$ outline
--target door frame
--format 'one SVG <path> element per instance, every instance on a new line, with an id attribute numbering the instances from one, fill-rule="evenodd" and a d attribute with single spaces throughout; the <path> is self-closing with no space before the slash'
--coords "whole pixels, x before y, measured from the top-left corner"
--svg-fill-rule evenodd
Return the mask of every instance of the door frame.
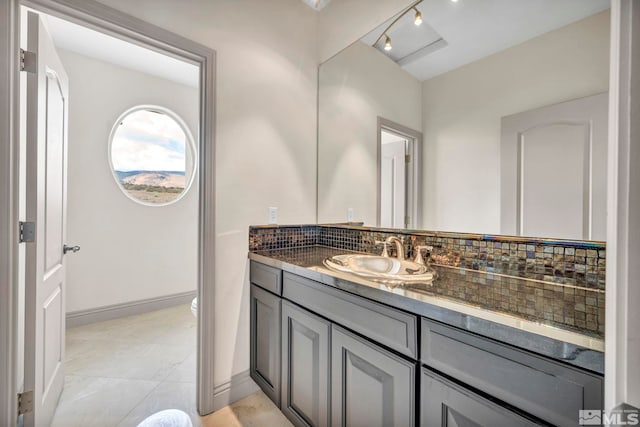
<path id="1" fill-rule="evenodd" d="M 607 204 L 607 255 L 605 307 L 605 386 L 604 390 L 606 411 L 610 410 L 620 403 L 624 402 L 640 407 L 640 371 L 637 360 L 640 350 L 640 330 L 637 325 L 640 318 L 637 308 L 640 304 L 640 267 L 636 261 L 640 255 L 640 200 L 637 196 L 640 189 L 640 174 L 637 166 L 640 159 L 640 125 L 637 119 L 640 113 L 640 57 L 638 53 L 640 44 L 640 4 L 635 0 L 611 0 L 611 24 L 609 106 Z"/>
<path id="2" fill-rule="evenodd" d="M 203 415 L 214 411 L 214 367 L 215 243 L 215 86 L 216 52 L 210 48 L 92 0 L 5 0 L 0 3 L 0 65 L 0 98 L 4 100 L 0 107 L 0 220 L 0 348 L 11 349 L 0 354 L 0 425 L 14 425 L 17 418 L 17 345 L 18 341 L 17 298 L 18 257 L 19 143 L 19 73 L 18 69 L 20 22 L 20 6 L 27 6 L 41 12 L 56 16 L 133 43 L 192 63 L 200 67 L 200 100 L 198 144 L 199 158 L 198 264 L 197 393 L 196 400 L 198 411 Z"/>
<path id="3" fill-rule="evenodd" d="M 408 229 L 419 229 L 421 225 L 421 203 L 422 199 L 420 190 L 421 186 L 422 142 L 423 138 L 422 133 L 382 117 L 377 116 L 377 140 L 376 187 L 376 224 L 379 228 L 381 221 L 381 198 L 380 194 L 381 190 L 381 163 L 382 159 L 381 148 L 381 131 L 384 130 L 404 137 L 411 141 L 409 150 L 412 161 L 406 166 L 407 176 L 405 192 L 408 197 L 406 198 L 405 215 L 411 218 Z"/>
<path id="4" fill-rule="evenodd" d="M 18 274 L 18 209 L 19 185 L 18 181 L 19 165 L 19 116 L 19 86 L 18 56 L 19 52 L 19 9 L 17 0 L 0 1 L 0 69 L 0 348 L 9 350 L 0 352 L 0 425 L 14 426 L 17 419 L 17 360 L 18 294 L 17 290 Z"/>

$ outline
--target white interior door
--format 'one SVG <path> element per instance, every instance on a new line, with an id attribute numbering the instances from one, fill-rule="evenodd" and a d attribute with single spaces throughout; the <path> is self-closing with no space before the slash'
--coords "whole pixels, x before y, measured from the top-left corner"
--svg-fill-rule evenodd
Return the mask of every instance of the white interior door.
<path id="1" fill-rule="evenodd" d="M 26 414 L 24 420 L 26 426 L 49 426 L 64 384 L 63 366 L 65 338 L 65 266 L 63 249 L 66 227 L 66 183 L 68 80 L 50 37 L 38 14 L 29 11 L 27 27 L 27 41 L 28 51 L 36 54 L 36 67 L 27 74 L 27 161 L 26 220 L 36 224 L 35 241 L 27 244 L 26 257 L 25 338 L 25 391 L 33 391 L 33 412 Z"/>
<path id="2" fill-rule="evenodd" d="M 501 168 L 501 233 L 506 234 L 549 237 L 571 239 L 606 240 L 606 190 L 608 93 L 578 99 L 502 118 Z"/>
<path id="3" fill-rule="evenodd" d="M 406 206 L 406 139 L 386 142 L 383 135 L 381 147 L 380 182 L 381 187 L 380 190 L 380 226 L 391 228 L 405 228 Z"/>

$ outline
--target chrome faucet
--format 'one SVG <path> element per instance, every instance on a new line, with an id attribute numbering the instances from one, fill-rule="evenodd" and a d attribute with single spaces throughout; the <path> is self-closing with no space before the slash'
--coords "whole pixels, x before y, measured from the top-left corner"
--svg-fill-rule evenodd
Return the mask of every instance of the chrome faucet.
<path id="1" fill-rule="evenodd" d="M 428 261 L 426 262 L 422 255 L 422 251 L 425 250 L 427 251 L 427 256 L 429 256 L 431 251 L 433 250 L 433 246 L 424 245 L 414 246 L 414 251 L 416 254 L 414 262 L 418 264 L 427 265 L 428 265 Z"/>
<path id="2" fill-rule="evenodd" d="M 388 244 L 394 243 L 396 247 L 397 258 L 402 262 L 405 258 L 403 242 L 401 239 L 396 236 L 390 236 L 386 241 L 385 243 Z"/>

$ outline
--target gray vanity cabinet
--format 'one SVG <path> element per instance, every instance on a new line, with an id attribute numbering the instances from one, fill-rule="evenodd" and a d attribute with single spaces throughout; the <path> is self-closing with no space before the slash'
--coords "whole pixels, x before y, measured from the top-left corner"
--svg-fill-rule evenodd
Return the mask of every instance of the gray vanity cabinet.
<path id="1" fill-rule="evenodd" d="M 330 382 L 329 373 L 331 323 L 287 301 L 282 302 L 282 369 L 281 410 L 294 425 L 304 427 L 310 426 L 317 427 L 325 427 L 329 425 L 329 386 Z"/>
<path id="2" fill-rule="evenodd" d="M 541 425 L 529 420 L 472 392 L 422 367 L 421 378 L 421 427 L 528 427 Z"/>
<path id="3" fill-rule="evenodd" d="M 279 405 L 280 395 L 280 389 L 281 341 L 280 337 L 281 329 L 281 298 L 262 289 L 252 283 L 250 291 L 250 376 L 262 389 L 270 399 Z"/>
<path id="4" fill-rule="evenodd" d="M 551 425 L 562 427 L 577 425 L 579 409 L 601 409 L 603 398 L 603 376 L 448 325 L 413 314 L 295 274 L 252 261 L 251 265 L 250 320 L 251 335 L 250 372 L 253 379 L 294 425 L 304 427 L 414 426 L 429 427 L 520 426 Z"/>
<path id="5" fill-rule="evenodd" d="M 375 427 L 398 426 L 409 427 L 415 425 L 415 373 L 416 365 L 386 350 L 359 337 L 336 325 L 332 325 L 331 364 L 332 427 Z"/>
<path id="6" fill-rule="evenodd" d="M 440 372 L 538 418 L 557 426 L 564 427 L 576 426 L 577 415 L 581 409 L 602 409 L 603 399 L 603 378 L 544 358 L 440 323 L 422 319 L 421 326 L 421 359 L 424 364 Z"/>

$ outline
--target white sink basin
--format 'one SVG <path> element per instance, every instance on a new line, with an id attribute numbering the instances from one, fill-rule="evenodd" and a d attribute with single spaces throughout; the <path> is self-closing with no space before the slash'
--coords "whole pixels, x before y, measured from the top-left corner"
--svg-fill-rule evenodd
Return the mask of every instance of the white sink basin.
<path id="1" fill-rule="evenodd" d="M 324 265 L 334 271 L 350 273 L 375 281 L 383 283 L 418 282 L 429 282 L 433 280 L 433 272 L 428 269 L 425 265 L 406 260 L 401 261 L 395 258 L 371 255 L 349 254 L 337 255 L 324 260 Z"/>

